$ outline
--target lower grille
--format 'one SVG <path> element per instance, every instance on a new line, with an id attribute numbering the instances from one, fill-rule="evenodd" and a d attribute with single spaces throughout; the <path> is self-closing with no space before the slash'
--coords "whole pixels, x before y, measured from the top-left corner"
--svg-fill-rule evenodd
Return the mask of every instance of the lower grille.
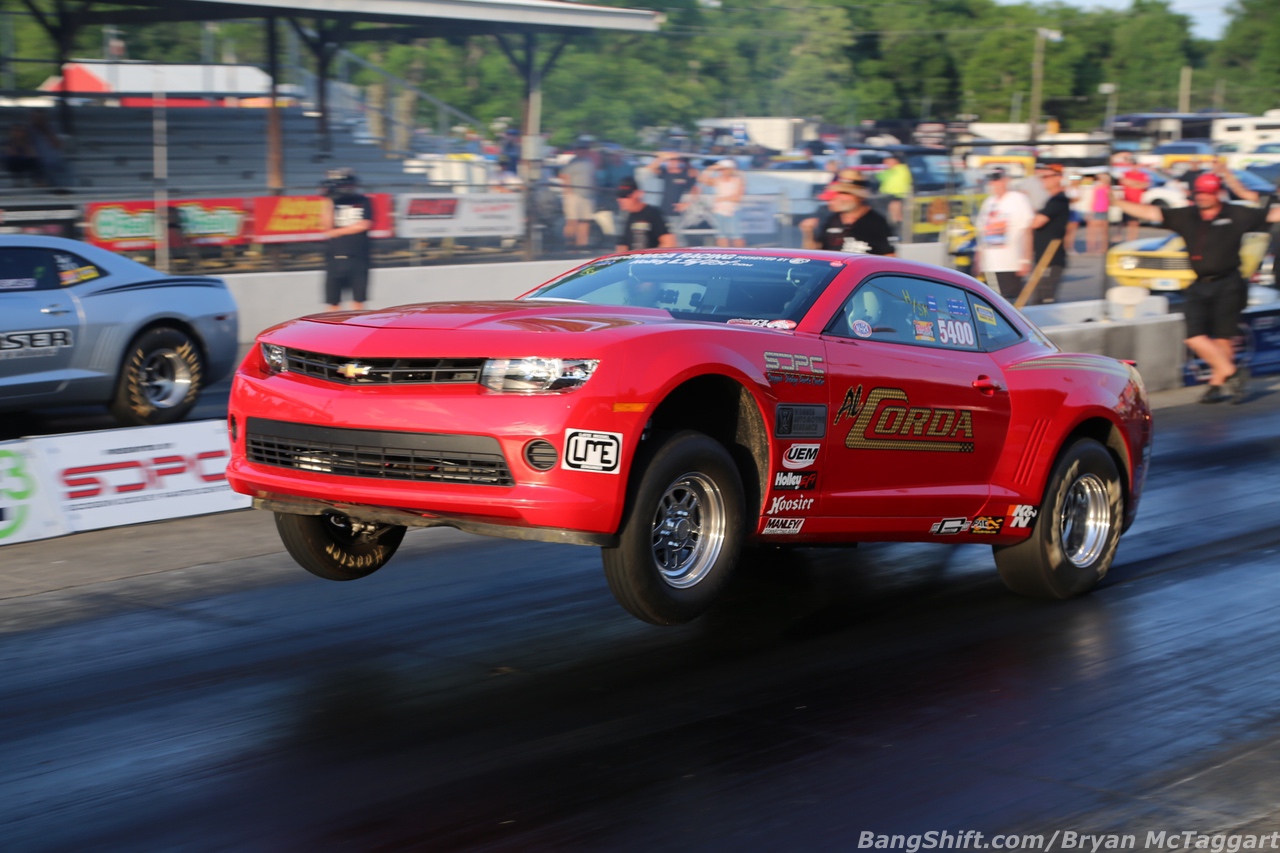
<path id="1" fill-rule="evenodd" d="M 247 456 L 251 462 L 285 468 L 351 477 L 500 486 L 512 486 L 514 482 L 496 439 L 491 437 L 441 434 L 429 434 L 322 427 L 250 417 L 246 425 Z"/>
<path id="2" fill-rule="evenodd" d="M 1186 257 L 1139 257 L 1137 259 L 1137 267 L 1142 269 L 1163 270 L 1183 270 L 1190 269 L 1190 260 Z"/>

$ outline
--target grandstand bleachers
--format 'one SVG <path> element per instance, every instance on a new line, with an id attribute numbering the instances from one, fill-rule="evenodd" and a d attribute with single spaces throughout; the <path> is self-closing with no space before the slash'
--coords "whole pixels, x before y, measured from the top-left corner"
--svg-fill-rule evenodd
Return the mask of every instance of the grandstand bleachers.
<path id="1" fill-rule="evenodd" d="M 167 109 L 169 188 L 171 197 L 250 196 L 264 194 L 267 188 L 267 113 L 266 109 L 212 107 Z M 105 200 L 150 196 L 153 188 L 153 110 L 135 107 L 78 106 L 73 107 L 74 133 L 67 147 L 71 178 L 68 187 L 78 199 Z M 354 167 L 367 189 L 395 191 L 424 186 L 424 177 L 404 172 L 404 160 L 387 156 L 377 145 L 357 143 L 348 127 L 332 125 L 330 152 L 323 152 L 317 119 L 296 107 L 281 109 L 286 193 L 299 194 L 315 190 L 329 167 Z M 49 194 L 45 188 L 16 186 L 8 174 L 0 170 L 0 196 L 8 200 L 36 198 Z M 27 120 L 29 109 L 0 107 L 0 132 Z"/>

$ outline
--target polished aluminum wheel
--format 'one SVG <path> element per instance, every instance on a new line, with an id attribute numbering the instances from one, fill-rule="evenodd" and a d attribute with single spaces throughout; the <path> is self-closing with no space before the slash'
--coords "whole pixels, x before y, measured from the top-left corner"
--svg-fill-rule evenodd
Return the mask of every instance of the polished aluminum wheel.
<path id="1" fill-rule="evenodd" d="M 1094 474 L 1086 474 L 1077 478 L 1068 489 L 1062 504 L 1059 520 L 1062 546 L 1065 555 L 1072 564 L 1078 567 L 1088 566 L 1095 562 L 1105 549 L 1113 523 L 1108 489 L 1104 481 Z"/>
<path id="2" fill-rule="evenodd" d="M 727 521 L 725 500 L 718 486 L 706 475 L 699 473 L 686 473 L 675 479 L 667 488 L 658 503 L 652 526 L 652 555 L 662 578 L 670 586 L 681 589 L 692 587 L 705 578 L 715 564 L 724 544 Z"/>
<path id="3" fill-rule="evenodd" d="M 173 349 L 160 349 L 149 353 L 141 365 L 139 382 L 148 403 L 158 409 L 170 408 L 183 402 L 189 393 L 193 380 L 193 373 L 189 364 Z"/>

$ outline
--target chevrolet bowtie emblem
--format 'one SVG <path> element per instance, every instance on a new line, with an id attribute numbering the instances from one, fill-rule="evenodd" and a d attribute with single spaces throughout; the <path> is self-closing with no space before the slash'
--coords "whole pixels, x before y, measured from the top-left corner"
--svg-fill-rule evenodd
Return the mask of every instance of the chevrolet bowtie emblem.
<path id="1" fill-rule="evenodd" d="M 366 376 L 370 373 L 372 368 L 370 366 L 352 362 L 341 365 L 335 370 L 338 374 L 348 379 L 353 379 Z"/>

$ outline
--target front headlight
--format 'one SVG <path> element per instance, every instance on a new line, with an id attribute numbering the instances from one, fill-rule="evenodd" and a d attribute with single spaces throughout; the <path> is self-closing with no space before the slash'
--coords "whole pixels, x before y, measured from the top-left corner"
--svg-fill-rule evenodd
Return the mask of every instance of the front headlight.
<path id="1" fill-rule="evenodd" d="M 277 345 L 266 343 L 261 343 L 260 348 L 263 360 L 269 372 L 274 373 L 278 373 L 286 370 L 287 366 L 286 348 Z"/>
<path id="2" fill-rule="evenodd" d="M 482 373 L 481 384 L 490 390 L 501 392 L 530 393 L 570 391 L 582 386 L 591 377 L 599 362 L 595 359 L 570 359 L 528 357 L 513 359 L 491 359 L 486 361 Z"/>
<path id="3" fill-rule="evenodd" d="M 1119 261 L 1120 268 L 1124 270 L 1135 270 L 1138 266 L 1138 258 L 1131 256 L 1122 256 Z"/>

